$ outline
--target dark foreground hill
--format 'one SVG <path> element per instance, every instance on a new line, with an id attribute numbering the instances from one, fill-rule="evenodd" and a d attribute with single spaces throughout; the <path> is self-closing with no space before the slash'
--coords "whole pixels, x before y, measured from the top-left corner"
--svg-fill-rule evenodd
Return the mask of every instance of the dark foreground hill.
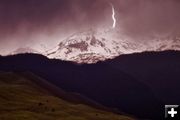
<path id="1" fill-rule="evenodd" d="M 129 114 L 134 115 L 140 118 L 161 119 L 164 117 L 164 103 L 169 104 L 174 103 L 178 104 L 179 98 L 177 95 L 179 95 L 179 87 L 180 64 L 179 60 L 180 52 L 172 51 L 166 51 L 157 53 L 155 52 L 143 53 L 139 54 L 123 55 L 113 60 L 109 60 L 105 62 L 100 62 L 96 64 L 86 65 L 79 65 L 69 62 L 62 61 L 58 60 L 50 60 L 43 56 L 34 54 L 24 54 L 12 56 L 4 57 L 0 57 L 0 70 L 5 71 L 17 71 L 19 72 L 30 71 L 47 80 L 57 86 L 65 90 L 65 91 L 78 93 L 99 103 L 108 107 L 115 108 L 121 111 Z"/>
<path id="2" fill-rule="evenodd" d="M 166 104 L 180 104 L 180 52 L 178 51 L 166 51 L 162 52 L 148 52 L 136 54 L 126 55 L 121 56 L 113 60 L 110 60 L 105 63 L 109 64 L 112 67 L 124 72 L 132 76 L 148 86 L 158 98 Z"/>
<path id="3" fill-rule="evenodd" d="M 58 91 L 59 95 L 63 95 L 63 97 L 61 98 L 55 96 L 53 91 L 49 91 L 46 89 L 44 89 L 46 83 L 46 88 L 48 85 L 49 87 L 48 82 L 44 83 L 43 88 L 41 84 L 39 85 L 36 80 L 40 80 L 38 77 L 32 74 L 28 74 L 28 77 L 20 74 L 19 73 L 5 72 L 0 72 L 0 120 L 133 120 L 132 118 L 125 116 L 116 114 L 98 109 L 85 105 L 81 104 L 77 104 L 64 100 L 64 97 L 68 97 L 67 93 L 61 90 Z M 45 82 L 45 80 L 41 80 L 42 81 L 40 82 Z"/>

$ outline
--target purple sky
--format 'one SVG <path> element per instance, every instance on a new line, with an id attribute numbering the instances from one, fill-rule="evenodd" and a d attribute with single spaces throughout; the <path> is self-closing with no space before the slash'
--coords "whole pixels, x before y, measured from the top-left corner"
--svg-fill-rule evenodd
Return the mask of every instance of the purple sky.
<path id="1" fill-rule="evenodd" d="M 168 33 L 175 34 L 179 34 L 180 28 L 180 0 L 1 0 L 0 3 L 0 54 L 2 53 L 11 51 L 19 47 L 28 46 L 36 46 L 39 44 L 45 43 L 47 45 L 52 46 L 74 32 L 83 29 L 88 29 L 92 27 L 103 27 L 101 26 L 111 27 L 112 22 L 111 15 L 111 6 L 108 4 L 111 3 L 114 5 L 116 11 L 117 25 L 116 29 L 120 29 L 123 30 L 123 34 L 125 34 L 131 37 L 135 40 L 140 37 L 149 36 L 154 33 L 163 35 Z"/>

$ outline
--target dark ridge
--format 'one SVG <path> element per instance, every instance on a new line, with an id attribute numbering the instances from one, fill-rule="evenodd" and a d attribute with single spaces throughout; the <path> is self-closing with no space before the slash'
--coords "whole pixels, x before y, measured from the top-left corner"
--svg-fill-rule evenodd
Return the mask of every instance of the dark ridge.
<path id="1" fill-rule="evenodd" d="M 176 95 L 179 95 L 179 88 L 180 60 L 180 52 L 176 51 L 166 51 L 162 52 L 149 52 L 125 55 L 120 56 L 112 60 L 108 60 L 104 62 L 99 62 L 95 64 L 87 65 L 89 64 L 76 64 L 72 62 L 67 62 L 54 59 L 49 59 L 41 55 L 33 54 L 24 54 L 4 57 L 0 57 L 0 71 L 16 71 L 20 72 L 29 71 L 47 80 L 51 83 L 59 87 L 68 92 L 73 92 L 81 94 L 90 99 L 108 107 L 115 108 L 126 113 L 134 115 L 140 118 L 158 119 L 162 119 L 164 116 L 164 103 L 168 104 L 178 102 L 175 104 L 178 104 L 179 97 Z"/>
<path id="2" fill-rule="evenodd" d="M 180 63 L 180 52 L 178 51 L 166 51 L 162 52 L 147 52 L 134 54 L 128 55 L 123 55 L 116 58 L 115 59 L 106 61 L 106 63 L 110 65 L 110 66 L 122 71 L 132 76 L 147 85 L 153 90 L 154 94 L 166 104 L 180 104 L 180 95 L 179 97 L 180 91 Z"/>

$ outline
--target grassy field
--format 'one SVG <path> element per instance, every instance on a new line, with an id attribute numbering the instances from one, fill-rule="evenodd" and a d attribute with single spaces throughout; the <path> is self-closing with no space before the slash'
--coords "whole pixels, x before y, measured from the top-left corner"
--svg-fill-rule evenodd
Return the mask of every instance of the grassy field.
<path id="1" fill-rule="evenodd" d="M 21 77 L 21 76 L 14 73 L 5 73 L 1 72 L 0 75 L 0 120 L 134 120 L 131 118 L 126 116 L 114 114 L 114 113 L 104 111 L 93 108 L 92 107 L 81 104 L 74 104 L 63 100 L 59 98 L 52 95 L 48 92 L 42 88 L 39 87 L 27 78 Z"/>

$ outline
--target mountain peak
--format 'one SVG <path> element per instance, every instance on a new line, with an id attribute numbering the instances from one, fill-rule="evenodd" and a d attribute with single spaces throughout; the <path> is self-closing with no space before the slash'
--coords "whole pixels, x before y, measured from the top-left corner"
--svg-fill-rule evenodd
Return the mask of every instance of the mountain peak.
<path id="1" fill-rule="evenodd" d="M 23 47 L 19 48 L 10 53 L 11 55 L 25 53 L 40 53 L 38 51 L 29 47 Z"/>
<path id="2" fill-rule="evenodd" d="M 71 35 L 62 41 L 59 42 L 55 47 L 51 49 L 41 53 L 49 58 L 65 60 L 66 61 L 72 61 L 78 63 L 89 63 L 87 64 L 95 63 L 99 61 L 103 61 L 108 59 L 112 59 L 116 57 L 117 56 L 124 54 L 128 54 L 147 51 L 155 51 L 176 50 L 180 50 L 180 37 L 178 36 L 173 36 L 173 35 L 161 37 L 157 36 L 157 35 L 152 37 L 151 40 L 145 40 L 137 42 L 136 40 L 132 40 L 124 37 L 121 38 L 118 31 L 110 29 L 97 30 L 95 29 L 88 29 L 88 30 L 75 33 Z M 12 52 L 11 54 L 28 53 L 40 53 L 33 49 L 26 47 L 28 48 L 20 48 Z"/>
<path id="3" fill-rule="evenodd" d="M 63 41 L 58 44 L 55 48 L 49 51 L 48 52 L 47 56 L 50 58 L 54 58 L 61 59 L 69 61 L 73 61 L 79 63 L 93 63 L 107 59 L 112 58 L 113 58 L 119 54 L 119 44 L 115 41 L 111 40 L 108 36 L 107 38 L 106 32 L 98 32 L 91 29 L 90 30 L 83 32 L 76 33 L 72 35 Z"/>

